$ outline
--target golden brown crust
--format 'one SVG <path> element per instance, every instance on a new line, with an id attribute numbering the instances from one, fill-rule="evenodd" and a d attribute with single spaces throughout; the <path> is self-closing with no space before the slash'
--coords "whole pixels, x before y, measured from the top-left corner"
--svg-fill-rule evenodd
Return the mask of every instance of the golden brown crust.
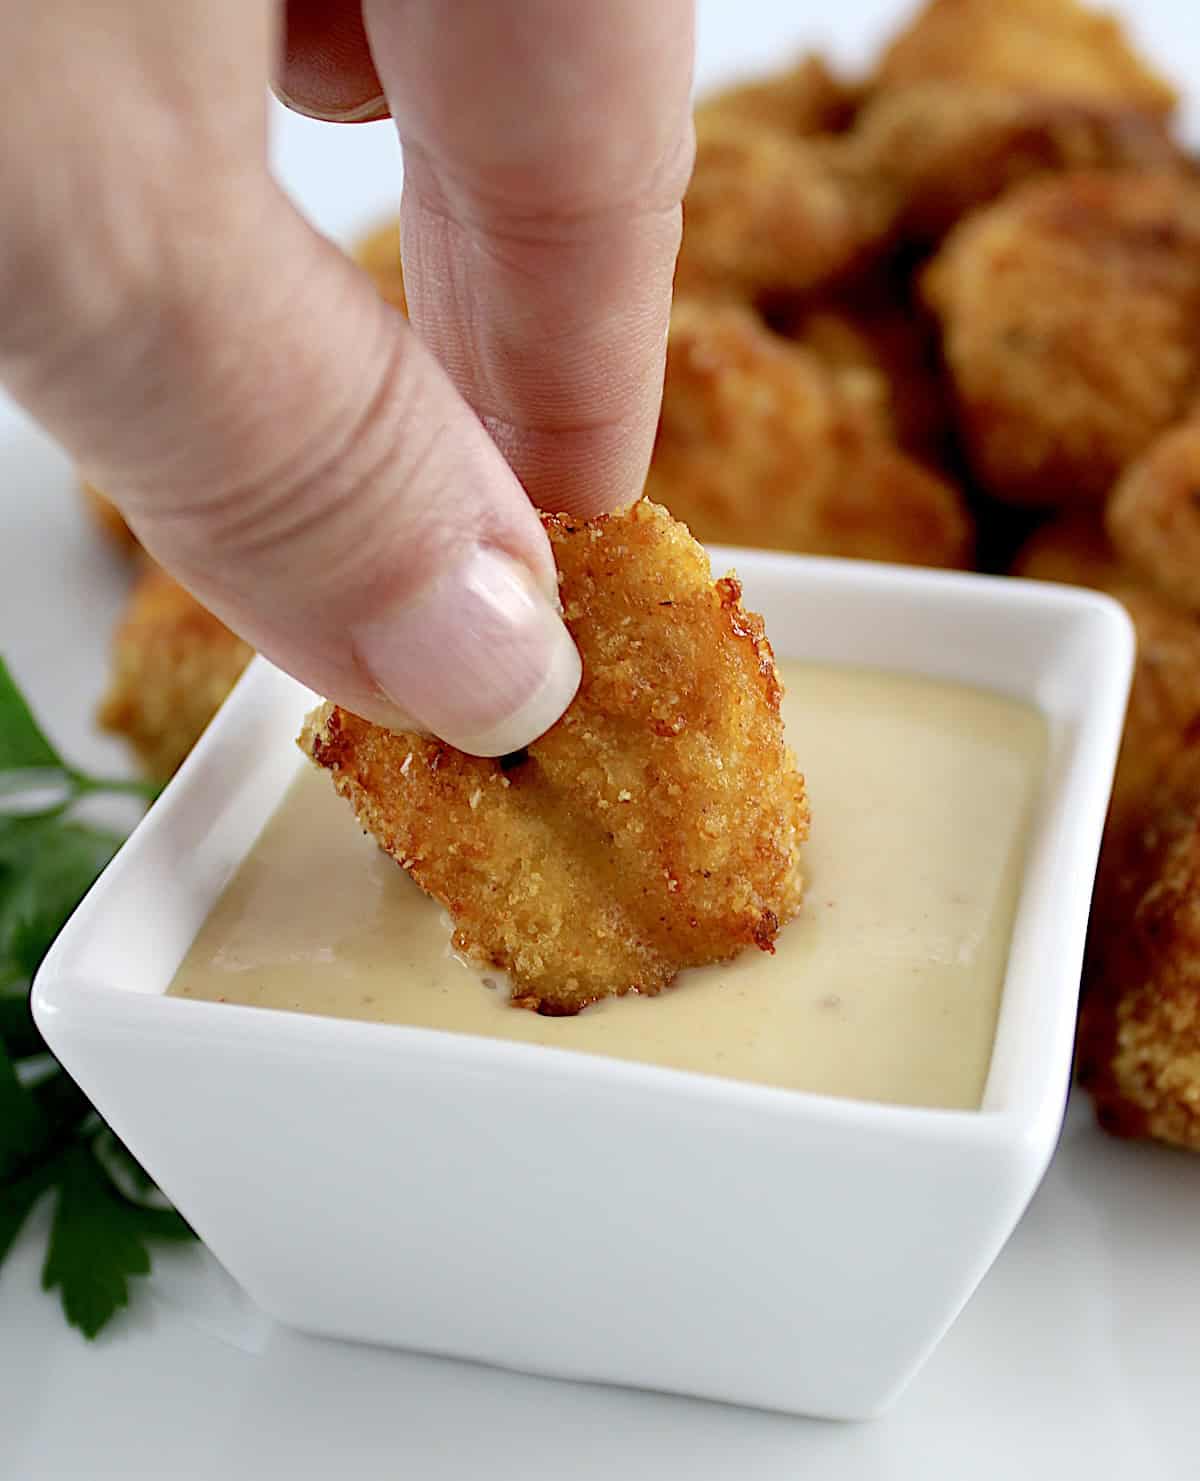
<path id="1" fill-rule="evenodd" d="M 759 617 L 743 609 L 736 580 L 712 581 L 705 553 L 666 511 L 643 501 L 627 512 L 586 522 L 542 516 L 558 561 L 565 619 L 581 651 L 584 680 L 564 718 L 519 757 L 499 761 L 469 757 L 427 736 L 391 733 L 330 705 L 311 716 L 300 741 L 380 843 L 452 915 L 456 948 L 511 975 L 514 1003 L 546 1013 L 570 1014 L 607 995 L 660 992 L 685 967 L 726 959 L 751 945 L 766 950 L 802 901 L 797 855 L 809 823 L 804 785 L 783 739 L 778 673 Z"/>
<path id="2" fill-rule="evenodd" d="M 157 566 L 147 563 L 131 594 L 113 641 L 110 682 L 97 717 L 102 727 L 129 739 L 151 777 L 166 780 L 173 774 L 203 732 L 252 656 L 252 650 Z"/>
<path id="3" fill-rule="evenodd" d="M 398 220 L 392 219 L 378 225 L 357 243 L 352 254 L 355 261 L 370 275 L 382 298 L 407 316 L 407 304 L 400 252 L 400 230 Z"/>
<path id="4" fill-rule="evenodd" d="M 937 342 L 925 315 L 906 299 L 904 284 L 885 279 L 856 285 L 854 291 L 775 312 L 772 326 L 816 356 L 833 374 L 845 395 L 877 413 L 883 430 L 904 452 L 935 469 L 944 468 L 952 458 L 949 403 L 941 376 Z"/>
<path id="5" fill-rule="evenodd" d="M 1128 576 L 1112 547 L 1098 512 L 1090 510 L 1076 510 L 1052 518 L 1035 531 L 1017 553 L 1009 574 L 1028 579 L 1047 581 L 1107 591 L 1128 581 Z"/>
<path id="6" fill-rule="evenodd" d="M 1016 575 L 1097 587 L 1117 597 L 1127 608 L 1137 630 L 1138 656 L 1091 917 L 1078 1050 L 1079 1075 L 1095 1098 L 1100 1123 L 1115 1135 L 1152 1137 L 1200 1149 L 1200 830 L 1200 624 L 1137 584 L 1112 550 L 1100 520 L 1082 512 L 1050 522 L 1026 545 L 1015 566 Z"/>
<path id="7" fill-rule="evenodd" d="M 1140 816 L 1161 777 L 1200 726 L 1200 624 L 1144 586 L 1114 552 L 1098 517 L 1079 511 L 1050 521 L 1025 544 L 1013 566 L 1013 575 L 1090 587 L 1106 592 L 1125 605 L 1137 633 L 1137 656 L 1110 812 L 1110 834 Z"/>
<path id="8" fill-rule="evenodd" d="M 932 243 L 944 235 L 961 217 L 996 198 L 1018 182 L 1041 174 L 1090 169 L 1171 169 L 1182 164 L 1161 120 L 1120 104 L 1064 98 L 951 81 L 933 81 L 888 90 L 875 97 L 861 112 L 849 141 L 860 156 L 864 171 L 876 174 L 882 190 L 896 197 L 899 234 L 918 243 Z"/>
<path id="9" fill-rule="evenodd" d="M 1115 1135 L 1153 1138 L 1200 1151 L 1200 746 L 1193 742 L 1178 754 L 1135 823 L 1109 834 L 1092 917 L 1078 1048 L 1078 1075 L 1093 1095 L 1101 1124 Z"/>
<path id="10" fill-rule="evenodd" d="M 874 75 L 876 88 L 932 81 L 956 81 L 1122 104 L 1166 117 L 1177 101 L 1173 87 L 1136 54 L 1118 22 L 1112 16 L 1089 9 L 1073 0 L 929 0 L 885 52 Z"/>
<path id="11" fill-rule="evenodd" d="M 977 477 L 996 497 L 1020 503 L 1059 505 L 1103 500 L 1122 469 L 1185 410 L 1195 392 L 1200 370 L 1200 188 L 1176 174 L 1080 173 L 1029 182 L 955 227 L 925 277 L 925 293 L 943 326 L 945 359 L 954 385 L 963 440 Z"/>
<path id="12" fill-rule="evenodd" d="M 696 165 L 685 197 L 683 240 L 676 275 L 676 293 L 753 298 L 779 293 L 812 292 L 838 282 L 878 258 L 889 240 L 894 212 L 892 204 L 837 138 L 799 139 L 718 111 L 698 115 Z"/>
<path id="13" fill-rule="evenodd" d="M 857 91 L 837 76 L 822 57 L 809 53 L 785 70 L 750 79 L 725 88 L 702 99 L 696 111 L 704 116 L 719 114 L 798 136 L 840 132 L 850 124 L 857 102 Z"/>
<path id="14" fill-rule="evenodd" d="M 139 541 L 116 506 L 92 484 L 85 479 L 80 479 L 80 491 L 84 501 L 96 524 L 115 545 L 127 553 L 132 553 L 139 548 Z"/>
<path id="15" fill-rule="evenodd" d="M 767 331 L 750 311 L 736 305 L 677 300 L 671 324 L 666 383 L 659 431 L 647 484 L 648 496 L 670 507 L 703 541 L 940 566 L 967 564 L 972 540 L 968 516 L 956 491 L 903 455 L 887 438 L 880 422 L 880 405 L 865 403 L 808 351 Z"/>
<path id="16" fill-rule="evenodd" d="M 1170 430 L 1126 470 L 1107 504 L 1106 525 L 1114 546 L 1132 570 L 1162 596 L 1195 614 L 1200 614 L 1200 424 L 1189 423 Z"/>
<path id="17" fill-rule="evenodd" d="M 1190 743 L 1200 725 L 1200 624 L 1138 585 L 1116 584 L 1110 591 L 1128 609 L 1137 634 L 1137 658 L 1113 796 L 1111 822 L 1119 828 L 1127 818 L 1138 816 L 1148 797 L 1178 753 Z"/>

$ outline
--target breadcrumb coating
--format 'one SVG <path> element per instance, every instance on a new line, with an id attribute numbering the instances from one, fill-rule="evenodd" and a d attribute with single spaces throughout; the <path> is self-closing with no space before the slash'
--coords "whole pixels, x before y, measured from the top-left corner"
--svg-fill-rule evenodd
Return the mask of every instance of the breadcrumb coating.
<path id="1" fill-rule="evenodd" d="M 935 243 L 963 216 L 998 197 L 1018 182 L 1041 175 L 1091 169 L 1171 169 L 1183 164 L 1161 121 L 1140 111 L 1113 103 L 1073 99 L 952 81 L 934 81 L 885 90 L 864 107 L 847 142 L 859 156 L 863 171 L 877 176 L 879 190 L 895 196 L 898 233 L 909 242 Z"/>
<path id="2" fill-rule="evenodd" d="M 838 138 L 796 138 L 717 109 L 697 115 L 697 153 L 693 175 L 684 200 L 683 240 L 676 272 L 676 293 L 754 299 L 781 293 L 813 292 L 836 283 L 878 259 L 890 239 L 895 207 Z"/>
<path id="3" fill-rule="evenodd" d="M 85 503 L 97 526 L 116 546 L 129 554 L 139 549 L 139 541 L 116 506 L 99 490 L 85 479 L 80 479 L 80 491 Z"/>
<path id="4" fill-rule="evenodd" d="M 767 951 L 802 903 L 799 850 L 809 827 L 804 783 L 783 737 L 780 681 L 761 619 L 743 608 L 736 579 L 712 580 L 706 553 L 666 511 L 644 501 L 623 513 L 585 521 L 542 515 L 558 562 L 564 615 L 584 661 L 582 687 L 563 718 L 525 752 L 499 760 L 469 757 L 426 735 L 391 733 L 329 704 L 310 715 L 299 741 L 387 852 L 449 911 L 456 947 L 472 960 L 509 973 L 513 1004 L 553 1015 L 573 1014 L 605 996 L 662 991 L 684 968 L 727 959 L 752 946 Z"/>
<path id="5" fill-rule="evenodd" d="M 1137 660 L 1089 929 L 1078 1052 L 1079 1077 L 1094 1097 L 1102 1127 L 1118 1135 L 1152 1137 L 1200 1150 L 1200 760 L 1200 623 L 1143 587 L 1115 553 L 1098 518 L 1081 512 L 1049 522 L 1024 548 L 1014 568 L 1015 574 L 1099 588 L 1122 600 L 1134 622 L 1138 643 Z"/>
<path id="6" fill-rule="evenodd" d="M 736 305 L 677 300 L 672 318 L 660 425 L 647 483 L 647 495 L 670 508 L 702 541 L 946 567 L 968 564 L 971 545 L 970 521 L 958 492 L 900 452 L 886 436 L 878 404 L 864 401 L 809 351 L 768 331 L 749 310 Z"/>
<path id="7" fill-rule="evenodd" d="M 1026 183 L 955 227 L 924 278 L 926 297 L 943 325 L 945 360 L 954 385 L 963 441 L 977 478 L 997 497 L 1019 503 L 1059 505 L 1103 500 L 1124 467 L 1187 409 L 1200 377 L 1200 187 L 1177 174 L 1073 173 Z"/>
<path id="8" fill-rule="evenodd" d="M 1038 528 L 1017 553 L 1011 569 L 1012 576 L 1079 586 L 1109 592 L 1130 580 L 1113 549 L 1098 511 L 1080 509 L 1057 515 Z"/>
<path id="9" fill-rule="evenodd" d="M 839 132 L 850 124 L 857 102 L 857 91 L 837 76 L 822 57 L 811 53 L 803 56 L 789 68 L 729 86 L 702 99 L 696 112 L 703 115 L 718 114 L 797 136 Z"/>
<path id="10" fill-rule="evenodd" d="M 1116 17 L 1087 8 L 1073 0 L 929 0 L 886 50 L 875 72 L 875 87 L 883 88 L 929 81 L 956 81 L 1122 104 L 1165 117 L 1177 102 L 1174 88 L 1137 54 Z"/>
<path id="11" fill-rule="evenodd" d="M 1193 738 L 1164 775 L 1141 816 L 1123 831 L 1109 836 L 1094 905 L 1078 1046 L 1079 1077 L 1094 1097 L 1098 1118 L 1106 1130 L 1125 1137 L 1151 1137 L 1200 1152 L 1200 747 Z"/>
<path id="12" fill-rule="evenodd" d="M 1194 614 L 1200 614 L 1200 423 L 1190 422 L 1171 429 L 1127 469 L 1110 498 L 1106 510 L 1106 525 L 1115 549 L 1134 572 L 1161 595 Z"/>
<path id="13" fill-rule="evenodd" d="M 1163 774 L 1200 728 L 1200 623 L 1147 588 L 1113 550 L 1099 517 L 1079 511 L 1050 521 L 1029 540 L 1013 564 L 1013 575 L 1089 587 L 1106 592 L 1124 605 L 1134 624 L 1137 640 L 1137 656 L 1110 812 L 1110 834 L 1140 815 Z"/>
<path id="14" fill-rule="evenodd" d="M 147 563 L 131 594 L 113 641 L 109 686 L 97 716 L 102 727 L 129 739 L 149 775 L 165 781 L 174 773 L 212 719 L 252 656 L 252 650 L 157 566 Z"/>
<path id="15" fill-rule="evenodd" d="M 1137 659 L 1113 794 L 1110 817 L 1114 827 L 1139 814 L 1168 767 L 1195 736 L 1200 726 L 1200 625 L 1183 612 L 1137 585 L 1117 585 L 1110 593 L 1124 604 L 1134 623 L 1137 637 Z"/>
<path id="16" fill-rule="evenodd" d="M 774 312 L 771 326 L 815 355 L 833 374 L 844 394 L 876 412 L 883 430 L 904 452 L 935 469 L 945 468 L 953 456 L 949 401 L 941 377 L 937 341 L 925 314 L 905 297 L 905 285 L 885 279 L 860 283 L 844 294 Z"/>
<path id="17" fill-rule="evenodd" d="M 400 252 L 400 227 L 397 219 L 391 219 L 380 224 L 357 243 L 352 254 L 356 263 L 369 274 L 383 299 L 406 315 L 408 311 Z"/>

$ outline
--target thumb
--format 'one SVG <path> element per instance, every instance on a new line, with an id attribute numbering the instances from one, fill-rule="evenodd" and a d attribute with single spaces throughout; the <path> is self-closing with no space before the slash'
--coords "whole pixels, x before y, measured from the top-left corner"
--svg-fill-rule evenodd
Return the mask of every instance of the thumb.
<path id="1" fill-rule="evenodd" d="M 530 743 L 558 718 L 579 685 L 580 661 L 558 611 L 554 563 L 537 514 L 491 440 L 400 314 L 379 300 L 365 276 L 301 221 L 263 171 L 198 209 L 127 228 L 136 238 L 89 253 L 79 228 L 21 257 L 0 310 L 0 376 L 111 496 L 148 550 L 228 625 L 301 681 L 364 716 L 392 726 L 415 724 L 474 754 L 502 754 Z"/>

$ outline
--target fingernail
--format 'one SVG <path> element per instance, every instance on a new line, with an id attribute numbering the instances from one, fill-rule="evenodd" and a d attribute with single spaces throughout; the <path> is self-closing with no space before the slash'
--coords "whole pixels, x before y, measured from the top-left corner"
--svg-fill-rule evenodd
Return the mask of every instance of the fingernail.
<path id="1" fill-rule="evenodd" d="M 354 633 L 357 655 L 389 702 L 416 717 L 422 727 L 466 753 L 482 756 L 501 756 L 529 745 L 554 724 L 574 697 L 581 678 L 581 659 L 561 617 L 525 567 L 497 549 L 478 545 L 410 602 Z"/>
<path id="2" fill-rule="evenodd" d="M 273 82 L 272 91 L 277 99 L 290 110 L 303 116 L 321 121 L 337 123 L 356 123 L 380 121 L 389 117 L 390 111 L 386 98 L 380 94 L 364 102 L 345 109 L 318 109 L 311 105 L 301 103 Z"/>

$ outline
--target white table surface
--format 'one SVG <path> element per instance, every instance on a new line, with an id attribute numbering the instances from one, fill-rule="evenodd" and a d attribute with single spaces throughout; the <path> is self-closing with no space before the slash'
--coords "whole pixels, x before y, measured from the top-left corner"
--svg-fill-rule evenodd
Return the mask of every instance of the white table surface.
<path id="1" fill-rule="evenodd" d="M 1200 1475 L 1200 1158 L 1106 1140 L 1076 1103 L 1048 1177 L 1006 1251 L 942 1346 L 888 1418 L 867 1426 L 827 1425 L 648 1394 L 538 1381 L 463 1364 L 311 1339 L 279 1328 L 255 1311 L 204 1250 L 161 1251 L 131 1310 L 92 1345 L 70 1332 L 37 1281 L 48 1213 L 41 1208 L 0 1273 L 0 1478 L 4 1481 L 313 1477 L 416 1477 L 423 1481 L 651 1477 L 657 1481 L 816 1476 L 828 1481 L 1093 1481 L 1110 1477 L 1188 1481 Z M 95 734 L 90 718 L 103 680 L 107 637 L 127 580 L 124 566 L 80 517 L 68 462 L 0 398 L 0 645 L 58 740 L 75 756 L 110 769 L 126 765 L 121 747 Z M 277 122 L 276 155 L 282 178 L 322 228 L 343 237 L 394 206 L 400 166 L 387 124 L 343 131 L 289 118 Z M 701 6 L 701 78 L 762 64 L 815 40 L 849 62 L 863 55 L 898 9 L 890 0 L 845 0 L 836 8 L 753 0 L 713 0 Z M 1140 0 L 1137 32 L 1182 83 L 1200 76 L 1200 28 L 1189 0 Z"/>

